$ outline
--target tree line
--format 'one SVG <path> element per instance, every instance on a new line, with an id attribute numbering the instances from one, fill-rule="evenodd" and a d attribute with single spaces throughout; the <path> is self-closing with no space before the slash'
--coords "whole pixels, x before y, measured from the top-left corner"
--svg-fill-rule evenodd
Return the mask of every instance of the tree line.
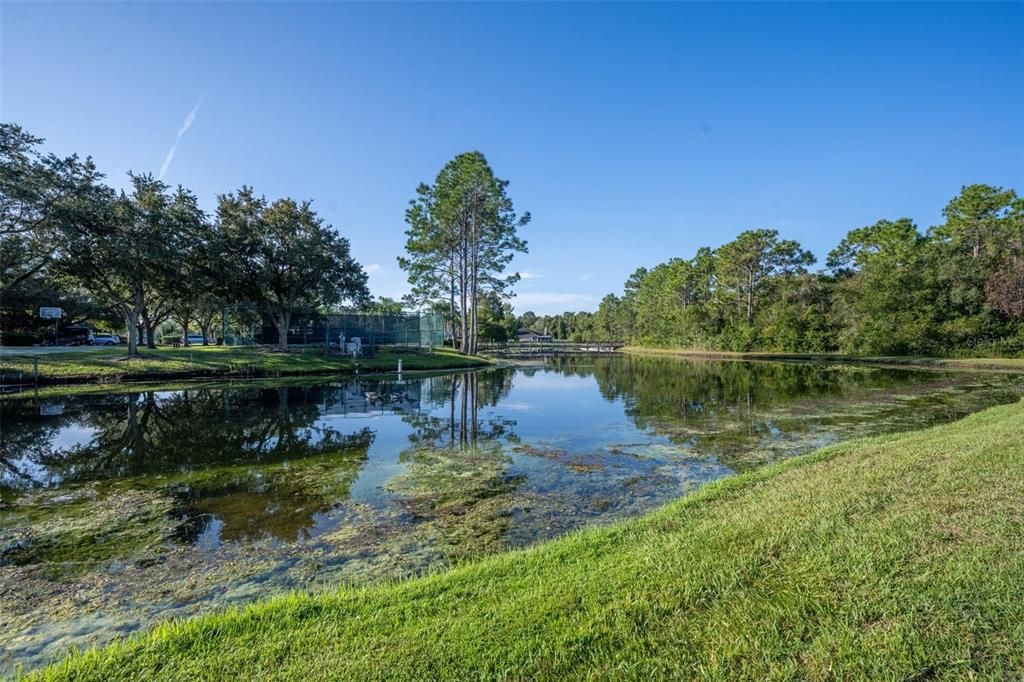
<path id="1" fill-rule="evenodd" d="M 219 196 L 212 216 L 202 210 L 194 193 L 181 186 L 171 187 L 151 175 L 129 173 L 130 188 L 119 192 L 106 185 L 91 158 L 61 157 L 40 151 L 43 141 L 14 124 L 0 124 L 0 328 L 7 344 L 21 331 L 30 339 L 47 324 L 37 318 L 38 306 L 62 306 L 69 322 L 97 322 L 127 330 L 129 354 L 135 354 L 141 339 L 154 348 L 159 325 L 171 320 L 181 328 L 187 345 L 190 325 L 197 325 L 207 340 L 225 311 L 272 322 L 278 333 L 278 348 L 285 349 L 294 315 L 314 316 L 341 304 L 366 312 L 397 315 L 410 308 L 442 313 L 450 342 L 467 352 L 476 352 L 476 338 L 507 334 L 512 318 L 509 296 L 518 275 L 504 273 L 515 254 L 527 250 L 516 230 L 530 222 L 530 214 L 517 215 L 506 190 L 508 181 L 497 178 L 481 152 L 461 153 L 444 166 L 432 184 L 420 184 L 407 210 L 407 255 L 398 261 L 407 272 L 413 291 L 402 301 L 369 297 L 366 273 L 351 255 L 349 242 L 317 215 L 310 202 L 284 198 L 271 201 L 247 186 Z"/>
<path id="2" fill-rule="evenodd" d="M 226 307 L 242 304 L 273 321 L 278 331 L 278 347 L 286 350 L 288 329 L 292 315 L 347 301 L 367 301 L 366 274 L 352 257 L 348 241 L 317 215 L 310 202 L 284 198 L 270 201 L 247 187 L 218 196 L 213 216 L 200 209 L 195 193 L 183 187 L 173 188 L 147 174 L 129 174 L 130 189 L 118 192 L 106 185 L 91 159 L 42 153 L 41 140 L 14 124 L 1 124 L 0 131 L 0 319 L 5 335 L 17 330 L 28 331 L 38 328 L 37 306 L 64 306 L 70 321 L 104 321 L 127 330 L 129 356 L 136 353 L 141 336 L 154 348 L 158 326 L 169 319 L 180 324 L 187 345 L 189 325 L 198 324 L 207 340 Z"/>
<path id="3" fill-rule="evenodd" d="M 911 219 L 885 220 L 850 231 L 828 255 L 823 270 L 810 271 L 817 258 L 795 241 L 782 238 L 775 229 L 748 230 L 718 249 L 702 248 L 690 258 L 673 258 L 650 269 L 640 267 L 628 278 L 620 295 L 607 294 L 595 313 L 572 313 L 543 317 L 527 312 L 518 319 L 524 326 L 544 327 L 557 338 L 573 340 L 619 340 L 645 346 L 737 351 L 826 352 L 879 355 L 1024 354 L 1024 200 L 1012 190 L 983 184 L 966 185 L 943 209 L 944 222 L 923 232 Z"/>
<path id="4" fill-rule="evenodd" d="M 506 272 L 515 254 L 528 250 L 518 230 L 530 222 L 530 213 L 516 214 L 506 181 L 497 177 L 481 152 L 460 153 L 443 167 L 431 184 L 420 184 L 406 211 L 406 255 L 398 259 L 412 288 L 403 301 L 369 298 L 366 273 L 351 255 L 349 242 L 317 215 L 310 202 L 284 198 L 271 201 L 247 186 L 218 196 L 214 214 L 203 212 L 194 193 L 180 185 L 173 188 L 147 174 L 129 174 L 129 189 L 110 189 L 90 158 L 62 157 L 40 151 L 43 141 L 14 124 L 0 124 L 0 327 L 6 344 L 17 331 L 38 331 L 44 324 L 35 313 L 42 304 L 64 307 L 69 321 L 101 321 L 128 330 L 128 354 L 135 354 L 141 337 L 153 347 L 160 324 L 173 320 L 185 334 L 194 323 L 208 340 L 225 309 L 271 321 L 277 331 L 279 348 L 286 349 L 293 316 L 320 313 L 342 303 L 374 313 L 397 314 L 408 308 L 433 311 L 445 317 L 447 338 L 464 352 L 475 353 L 478 339 L 508 340 L 523 326 L 571 341 L 617 340 L 642 345 L 716 350 L 938 355 L 961 353 L 1009 355 L 1024 353 L 1024 201 L 1014 190 L 980 184 L 966 186 L 943 210 L 944 222 L 922 232 L 911 219 L 885 220 L 850 231 L 815 272 L 816 256 L 772 229 L 747 230 L 717 249 L 701 248 L 691 258 L 673 258 L 650 269 L 638 268 L 625 283 L 621 294 L 607 294 L 596 311 L 515 315 L 509 297 L 519 274 Z"/>

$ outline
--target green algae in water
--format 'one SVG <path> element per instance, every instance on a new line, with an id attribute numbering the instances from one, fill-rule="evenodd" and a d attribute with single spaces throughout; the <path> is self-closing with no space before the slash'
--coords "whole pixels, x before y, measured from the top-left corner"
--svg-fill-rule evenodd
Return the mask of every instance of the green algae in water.
<path id="1" fill-rule="evenodd" d="M 570 357 L 535 366 L 407 379 L 210 384 L 17 398 L 0 400 L 0 579 L 0 672 L 39 665 L 69 647 L 101 642 L 168 617 L 186 616 L 292 589 L 379 582 L 444 568 L 467 558 L 533 542 L 585 526 L 640 514 L 716 478 L 804 452 L 838 439 L 932 425 L 1024 394 L 1024 377 L 809 364 L 690 361 L 670 358 Z"/>
<path id="2" fill-rule="evenodd" d="M 423 513 L 432 512 L 446 507 L 470 505 L 476 501 L 502 494 L 515 484 L 505 474 L 512 460 L 499 448 L 493 446 L 461 450 L 453 447 L 443 448 L 431 448 L 420 445 L 402 453 L 399 460 L 406 465 L 405 471 L 392 479 L 384 486 L 385 490 L 400 495 L 404 504 L 410 508 Z"/>
<path id="3" fill-rule="evenodd" d="M 142 560 L 159 554 L 174 535 L 177 525 L 173 519 L 174 501 L 155 490 L 103 490 L 96 486 L 84 486 L 73 490 L 45 490 L 30 494 L 0 510 L 0 565 L 17 565 L 42 564 L 61 572 L 87 571 L 90 566 L 120 559 Z"/>
<path id="4" fill-rule="evenodd" d="M 401 455 L 401 460 L 406 463 L 406 471 L 390 481 L 384 488 L 400 497 L 399 504 L 421 520 L 414 533 L 415 541 L 432 548 L 450 562 L 499 550 L 506 546 L 505 535 L 517 504 L 516 489 L 526 482 L 526 476 L 509 474 L 513 460 L 499 448 L 491 445 L 460 450 L 456 448 L 430 448 L 420 445 Z"/>

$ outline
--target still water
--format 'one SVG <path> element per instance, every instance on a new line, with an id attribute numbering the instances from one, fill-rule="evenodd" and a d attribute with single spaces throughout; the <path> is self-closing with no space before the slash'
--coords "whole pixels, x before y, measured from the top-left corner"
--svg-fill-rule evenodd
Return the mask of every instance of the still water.
<path id="1" fill-rule="evenodd" d="M 0 399 L 0 674 L 35 667 L 74 646 L 102 642 L 169 617 L 190 615 L 292 589 L 366 583 L 438 570 L 467 558 L 535 542 L 578 528 L 642 514 L 710 480 L 786 458 L 838 440 L 944 422 L 1024 395 L 1024 376 L 829 365 L 582 356 L 556 359 L 534 366 L 449 374 L 332 381 L 216 384 L 46 397 L 25 393 Z"/>

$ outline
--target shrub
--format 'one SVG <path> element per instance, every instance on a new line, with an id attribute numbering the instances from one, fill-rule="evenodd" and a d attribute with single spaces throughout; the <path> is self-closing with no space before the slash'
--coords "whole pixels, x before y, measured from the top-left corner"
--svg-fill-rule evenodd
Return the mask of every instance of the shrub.
<path id="1" fill-rule="evenodd" d="M 0 333 L 0 346 L 31 346 L 39 343 L 42 339 L 42 335 L 36 333 L 26 332 L 16 332 L 4 331 Z"/>

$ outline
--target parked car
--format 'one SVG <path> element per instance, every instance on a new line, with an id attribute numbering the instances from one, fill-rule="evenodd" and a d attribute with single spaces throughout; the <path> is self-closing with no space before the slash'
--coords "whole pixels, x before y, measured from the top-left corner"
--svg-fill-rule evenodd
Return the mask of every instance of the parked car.
<path id="1" fill-rule="evenodd" d="M 98 334 L 93 334 L 92 339 L 93 345 L 102 345 L 109 346 L 118 345 L 121 341 L 119 335 L 113 334 L 100 333 Z"/>
<path id="2" fill-rule="evenodd" d="M 187 338 L 188 344 L 193 345 L 201 345 L 203 342 L 203 336 L 200 334 L 189 334 Z"/>
<path id="3" fill-rule="evenodd" d="M 77 346 L 93 344 L 93 334 L 92 330 L 84 327 L 78 327 L 68 326 L 62 330 L 58 339 L 58 345 Z"/>

